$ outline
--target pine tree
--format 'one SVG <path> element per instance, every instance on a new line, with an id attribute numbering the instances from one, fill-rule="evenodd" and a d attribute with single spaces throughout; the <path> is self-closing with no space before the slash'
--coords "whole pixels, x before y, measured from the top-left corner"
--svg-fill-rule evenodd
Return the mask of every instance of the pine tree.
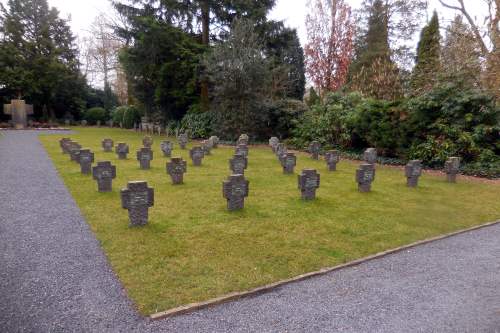
<path id="1" fill-rule="evenodd" d="M 422 30 L 419 43 L 418 42 L 417 51 L 416 64 L 413 71 L 411 83 L 412 94 L 417 95 L 431 90 L 437 81 L 437 76 L 441 69 L 440 60 L 440 55 L 441 49 L 440 44 L 439 21 L 438 14 L 435 12 L 427 25 Z"/>

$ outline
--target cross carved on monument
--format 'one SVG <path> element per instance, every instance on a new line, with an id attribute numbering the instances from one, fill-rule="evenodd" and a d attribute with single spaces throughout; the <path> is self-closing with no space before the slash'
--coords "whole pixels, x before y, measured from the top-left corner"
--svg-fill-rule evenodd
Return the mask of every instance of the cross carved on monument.
<path id="1" fill-rule="evenodd" d="M 17 129 L 23 129 L 27 127 L 27 116 L 33 114 L 33 105 L 26 104 L 24 100 L 11 100 L 11 104 L 4 104 L 4 113 L 7 115 L 11 115 L 14 127 Z"/>

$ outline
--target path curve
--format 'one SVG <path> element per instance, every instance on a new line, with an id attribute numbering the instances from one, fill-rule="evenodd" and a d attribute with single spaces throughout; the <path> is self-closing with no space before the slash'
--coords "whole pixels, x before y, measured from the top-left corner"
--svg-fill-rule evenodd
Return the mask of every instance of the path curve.
<path id="1" fill-rule="evenodd" d="M 495 225 L 424 245 L 322 276 L 284 286 L 265 294 L 213 307 L 190 314 L 158 321 L 151 321 L 138 315 L 112 270 L 98 243 L 40 143 L 35 131 L 11 131 L 0 137 L 0 332 L 284 332 L 500 332 L 500 225 Z"/>

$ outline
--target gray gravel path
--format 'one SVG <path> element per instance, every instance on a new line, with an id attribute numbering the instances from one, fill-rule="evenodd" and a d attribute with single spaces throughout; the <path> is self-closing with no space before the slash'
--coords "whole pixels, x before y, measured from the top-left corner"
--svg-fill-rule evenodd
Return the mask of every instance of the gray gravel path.
<path id="1" fill-rule="evenodd" d="M 39 142 L 35 132 L 7 132 L 4 137 L 0 136 L 0 332 L 476 332 L 500 332 L 500 224 L 425 245 L 315 278 L 281 287 L 272 292 L 161 321 L 152 322 L 137 315 L 90 230 Z"/>

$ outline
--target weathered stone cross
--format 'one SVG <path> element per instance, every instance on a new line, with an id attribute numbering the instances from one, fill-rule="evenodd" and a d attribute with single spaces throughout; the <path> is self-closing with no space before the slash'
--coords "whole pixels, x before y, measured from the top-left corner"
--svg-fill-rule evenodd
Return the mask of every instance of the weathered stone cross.
<path id="1" fill-rule="evenodd" d="M 112 192 L 112 181 L 116 176 L 116 166 L 111 165 L 111 162 L 107 161 L 103 162 L 98 162 L 96 166 L 92 168 L 93 179 L 97 181 L 98 185 L 98 192 Z"/>
<path id="2" fill-rule="evenodd" d="M 128 210 L 130 224 L 128 226 L 142 226 L 148 224 L 148 209 L 154 205 L 154 189 L 148 187 L 146 181 L 135 181 L 131 182 L 128 182 L 127 187 L 121 190 L 121 197 L 122 207 Z"/>
<path id="3" fill-rule="evenodd" d="M 242 174 L 228 176 L 228 180 L 223 182 L 223 196 L 227 201 L 227 209 L 231 211 L 243 209 L 244 207 L 244 199 L 248 196 L 249 192 L 249 181 L 245 179 Z"/>
<path id="4" fill-rule="evenodd" d="M 17 129 L 23 129 L 27 127 L 27 116 L 33 114 L 33 105 L 27 105 L 24 100 L 15 99 L 17 100 L 11 100 L 11 104 L 4 104 L 4 113 L 7 115 L 11 115 L 14 126 Z"/>

